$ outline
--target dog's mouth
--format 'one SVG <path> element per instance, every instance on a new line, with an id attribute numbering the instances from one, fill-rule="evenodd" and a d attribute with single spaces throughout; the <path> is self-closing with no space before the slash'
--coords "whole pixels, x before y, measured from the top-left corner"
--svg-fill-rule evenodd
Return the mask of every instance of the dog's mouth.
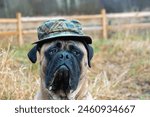
<path id="1" fill-rule="evenodd" d="M 50 84 L 49 89 L 50 90 L 54 91 L 55 92 L 62 90 L 63 91 L 66 93 L 70 91 L 69 81 L 70 79 L 70 73 L 69 69 L 66 65 L 63 65 L 59 66 L 59 67 L 54 74 L 54 77 Z"/>

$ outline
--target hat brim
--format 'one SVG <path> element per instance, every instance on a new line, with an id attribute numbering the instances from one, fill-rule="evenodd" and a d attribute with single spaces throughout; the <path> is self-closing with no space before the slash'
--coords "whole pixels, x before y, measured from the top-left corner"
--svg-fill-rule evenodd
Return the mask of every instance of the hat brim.
<path id="1" fill-rule="evenodd" d="M 87 43 L 88 44 L 92 44 L 92 40 L 90 36 L 80 35 L 61 35 L 59 36 L 48 36 L 44 38 L 33 43 L 33 44 L 37 44 L 44 43 L 48 41 L 53 41 L 58 39 L 67 40 L 72 40 L 79 41 L 83 42 L 83 41 Z"/>

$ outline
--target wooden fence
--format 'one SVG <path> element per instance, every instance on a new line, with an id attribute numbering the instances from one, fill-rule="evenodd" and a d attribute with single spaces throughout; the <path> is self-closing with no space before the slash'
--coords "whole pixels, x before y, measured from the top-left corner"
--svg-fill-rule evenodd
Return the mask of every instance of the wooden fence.
<path id="1" fill-rule="evenodd" d="M 138 23 L 126 24 L 119 26 L 121 25 L 115 25 L 113 26 L 108 23 L 109 18 L 110 19 L 113 19 L 132 18 L 149 17 L 150 19 L 150 12 L 146 12 L 128 13 L 122 13 L 110 14 L 106 14 L 106 12 L 103 8 L 100 13 L 99 15 L 89 15 L 71 16 L 63 16 L 63 18 L 70 19 L 76 19 L 82 21 L 80 22 L 84 21 L 84 22 L 88 20 L 97 20 L 99 21 L 99 25 L 98 29 L 101 33 L 102 34 L 102 38 L 107 38 L 108 36 L 108 31 L 113 30 L 119 29 L 123 29 L 134 28 L 132 29 L 139 28 L 150 28 L 150 23 Z M 35 34 L 36 32 L 35 28 L 31 30 L 24 29 L 23 23 L 29 23 L 42 22 L 47 20 L 51 18 L 59 18 L 57 17 L 22 17 L 21 13 L 17 13 L 16 16 L 16 18 L 0 18 L 0 25 L 5 23 L 8 24 L 16 24 L 16 29 L 14 30 L 9 31 L 7 30 L 0 31 L 0 35 L 17 35 L 18 37 L 19 46 L 20 44 L 21 46 L 24 42 L 23 35 L 26 34 Z M 86 31 L 86 26 L 85 29 Z M 62 16 L 61 17 L 62 19 Z M 37 28 L 37 25 L 36 26 Z"/>

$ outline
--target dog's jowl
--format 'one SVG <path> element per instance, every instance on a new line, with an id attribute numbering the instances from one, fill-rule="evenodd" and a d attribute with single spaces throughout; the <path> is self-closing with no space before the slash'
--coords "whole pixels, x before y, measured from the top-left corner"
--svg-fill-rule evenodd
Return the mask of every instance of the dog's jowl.
<path id="1" fill-rule="evenodd" d="M 39 41 L 35 42 L 35 46 L 29 51 L 28 56 L 30 60 L 34 63 L 37 61 L 37 51 L 39 54 L 40 70 L 41 84 L 40 89 L 35 97 L 35 99 L 90 99 L 92 98 L 88 90 L 88 80 L 86 75 L 87 69 L 87 68 L 91 66 L 90 62 L 93 56 L 93 50 L 91 46 L 89 44 L 92 42 L 90 37 L 83 34 L 81 26 L 79 22 L 74 20 L 72 21 L 61 19 L 57 19 L 59 20 L 50 20 L 46 22 L 43 23 L 38 29 L 38 35 Z"/>

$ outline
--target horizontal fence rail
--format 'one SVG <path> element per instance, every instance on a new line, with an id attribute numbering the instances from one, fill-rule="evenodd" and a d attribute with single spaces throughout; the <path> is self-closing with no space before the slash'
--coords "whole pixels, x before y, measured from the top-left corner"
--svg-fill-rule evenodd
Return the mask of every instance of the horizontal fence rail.
<path id="1" fill-rule="evenodd" d="M 98 30 L 100 33 L 102 37 L 106 39 L 108 36 L 108 32 L 113 30 L 114 31 L 118 30 L 131 29 L 139 29 L 150 28 L 150 24 L 149 22 L 145 23 L 132 23 L 117 25 L 113 25 L 109 24 L 108 20 L 113 19 L 119 19 L 121 22 L 121 19 L 130 18 L 138 18 L 149 17 L 150 19 L 150 12 L 143 12 L 125 13 L 106 14 L 106 12 L 103 8 L 103 10 L 101 10 L 100 14 L 96 15 L 88 15 L 72 16 L 68 16 L 46 17 L 22 17 L 21 13 L 17 13 L 16 16 L 16 18 L 0 18 L 0 25 L 5 24 L 12 24 L 16 26 L 15 28 L 10 30 L 6 30 L 4 27 L 2 31 L 0 28 L 0 35 L 4 36 L 11 35 L 16 35 L 18 38 L 19 45 L 21 45 L 24 43 L 23 36 L 24 35 L 31 34 L 35 34 L 37 33 L 35 29 L 36 29 L 37 26 L 43 22 L 52 18 L 54 19 L 56 18 L 75 19 L 79 20 L 83 25 L 83 30 Z M 27 23 L 34 23 L 36 24 L 32 27 L 29 27 L 25 24 Z M 98 25 L 97 23 L 93 23 L 94 22 L 98 22 Z M 92 24 L 90 21 L 93 21 Z"/>
<path id="2" fill-rule="evenodd" d="M 97 17 L 97 19 L 102 18 L 104 17 L 101 15 L 81 15 L 79 16 L 64 16 L 50 17 L 23 17 L 21 20 L 24 22 L 36 22 L 49 20 L 51 18 L 56 19 L 54 18 L 59 18 L 72 19 L 83 20 L 94 19 L 92 18 L 96 19 Z"/>
<path id="3" fill-rule="evenodd" d="M 107 18 L 130 18 L 139 17 L 143 17 L 150 16 L 150 12 L 132 12 L 130 13 L 119 13 L 107 14 Z"/>

